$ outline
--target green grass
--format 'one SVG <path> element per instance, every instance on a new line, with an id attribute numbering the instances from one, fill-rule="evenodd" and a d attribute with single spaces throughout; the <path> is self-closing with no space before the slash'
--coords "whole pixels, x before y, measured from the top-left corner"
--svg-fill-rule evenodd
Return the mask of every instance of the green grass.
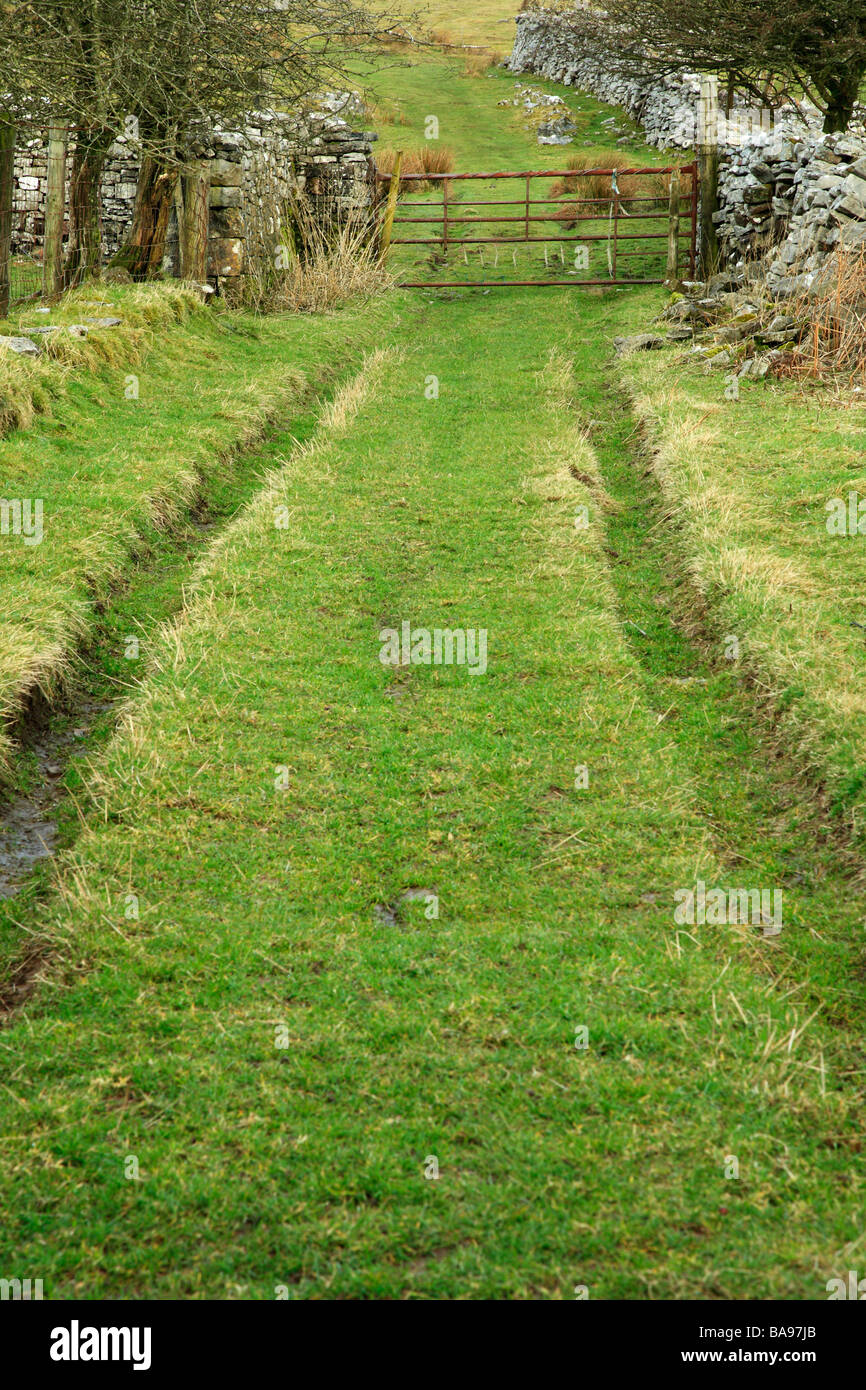
<path id="1" fill-rule="evenodd" d="M 597 362 L 598 334 L 616 303 L 557 295 L 431 306 L 401 348 L 371 362 L 311 448 L 299 451 L 213 547 L 187 611 L 156 648 L 152 673 L 95 790 L 99 805 L 34 924 L 48 951 L 47 981 L 2 1044 L 12 1082 L 3 1095 L 2 1263 L 40 1271 L 50 1296 L 273 1297 L 280 1284 L 299 1297 L 569 1297 L 580 1282 L 596 1297 L 819 1297 L 855 1227 L 863 1194 L 846 1139 L 862 1125 L 857 1038 L 837 1019 L 813 1019 L 796 939 L 839 911 L 838 883 L 803 888 L 783 942 L 758 942 L 730 929 L 673 930 L 674 891 L 694 880 L 731 881 L 713 846 L 714 806 L 703 799 L 692 753 L 646 696 L 646 673 L 625 638 L 604 556 L 602 522 L 624 503 L 603 490 L 578 412 Z M 401 622 L 489 630 L 489 671 L 381 666 L 378 632 Z M 735 881 L 761 882 L 747 815 L 739 822 Z M 439 920 L 426 921 L 422 903 L 403 905 L 393 925 L 376 913 L 413 888 L 437 894 Z M 423 382 L 436 368 L 441 398 L 427 401 Z M 574 789 L 576 764 L 589 767 L 590 790 Z M 590 507 L 591 531 L 574 528 L 579 505 Z M 738 1157 L 740 1178 L 724 1178 L 726 1155 Z M 440 1180 L 424 1179 L 428 1157 L 439 1159 Z M 577 1027 L 589 1027 L 589 1049 L 574 1047 Z M 289 530 L 275 528 L 276 507 L 288 508 Z"/>
<path id="2" fill-rule="evenodd" d="M 426 4 L 416 5 L 410 1 L 394 6 L 396 11 L 419 16 L 421 23 L 418 31 L 411 30 L 419 38 L 429 31 L 446 41 L 470 45 L 487 45 L 506 56 L 510 52 L 514 36 L 514 16 L 519 7 L 514 0 L 472 0 L 471 7 L 456 8 L 452 0 L 429 0 Z"/>
<path id="3" fill-rule="evenodd" d="M 229 464 L 232 454 L 259 438 L 268 422 L 304 406 L 305 398 L 329 380 L 394 319 L 395 309 L 356 310 L 311 321 L 300 318 L 255 319 L 200 310 L 180 324 L 157 320 L 154 330 L 133 327 L 135 355 L 122 364 L 123 344 L 110 344 L 111 364 L 94 357 L 88 371 L 52 364 L 54 398 L 26 429 L 15 430 L 0 443 L 0 497 L 42 499 L 44 538 L 40 544 L 25 545 L 22 535 L 1 536 L 0 717 L 12 719 L 34 689 L 51 698 L 69 675 L 77 647 L 90 633 L 96 612 L 147 542 L 146 533 L 169 527 Z M 8 739 L 0 735 L 0 769 L 9 774 Z M 173 291 L 149 290 L 150 303 L 172 302 Z M 61 306 L 60 318 L 81 311 L 78 302 Z"/>
<path id="4" fill-rule="evenodd" d="M 769 698 L 779 744 L 798 748 L 801 764 L 825 783 L 832 810 L 860 838 L 866 797 L 866 703 L 863 686 L 866 609 L 866 541 L 862 535 L 828 535 L 828 501 L 866 495 L 863 441 L 864 409 L 854 396 L 786 381 L 741 384 L 739 400 L 726 399 L 724 376 L 704 376 L 697 367 L 673 366 L 674 352 L 632 357 L 622 368 L 653 450 L 652 467 L 683 532 L 684 566 L 724 632 L 739 636 L 742 664 Z"/>
<path id="5" fill-rule="evenodd" d="M 826 1279 L 855 1265 L 862 1226 L 862 892 L 857 858 L 840 850 L 795 761 L 773 743 L 742 664 L 724 662 L 725 594 L 701 589 L 695 534 L 642 449 L 637 425 L 683 407 L 664 366 L 633 362 L 654 405 L 632 413 L 612 364 L 611 338 L 644 325 L 663 302 L 662 292 L 458 291 L 231 339 L 257 390 L 271 372 L 270 333 L 290 361 L 385 341 L 313 426 L 312 406 L 233 480 L 210 475 L 219 529 L 192 578 L 181 537 L 145 539 L 152 562 L 94 623 L 97 689 L 122 679 L 118 642 L 131 623 L 145 625 L 147 665 L 115 738 L 91 773 L 69 772 L 81 834 L 66 807 L 62 858 L 0 916 L 0 961 L 39 960 L 40 985 L 0 1035 L 0 1270 L 43 1278 L 47 1297 L 571 1299 L 579 1284 L 594 1298 L 823 1299 Z M 495 102 L 499 76 L 469 79 L 438 59 L 377 77 L 407 108 L 407 123 L 463 100 L 460 126 L 442 133 L 464 166 L 514 167 L 538 147 Z M 676 926 L 675 894 L 701 877 L 709 886 L 782 888 L 785 928 L 773 939 L 746 928 Z M 488 631 L 488 669 L 381 665 L 380 632 L 402 623 Z M 99 421 L 89 395 L 66 432 L 76 449 Z M 742 421 L 742 438 L 763 437 L 757 409 Z M 595 130 L 601 109 L 571 92 Z M 215 412 L 207 375 L 201 421 Z M 168 415 L 172 370 L 159 377 Z"/>

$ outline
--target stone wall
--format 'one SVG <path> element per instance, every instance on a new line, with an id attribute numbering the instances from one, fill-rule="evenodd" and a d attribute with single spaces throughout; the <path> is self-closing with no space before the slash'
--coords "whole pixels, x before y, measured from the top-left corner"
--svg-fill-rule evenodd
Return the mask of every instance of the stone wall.
<path id="1" fill-rule="evenodd" d="M 771 290 L 781 298 L 807 290 L 828 258 L 838 246 L 866 247 L 866 112 L 860 107 L 847 134 L 823 135 L 821 114 L 814 108 L 756 112 L 739 97 L 728 119 L 721 116 L 717 133 L 720 155 L 719 211 L 714 215 L 724 262 L 732 267 L 749 259 L 762 258 Z M 647 142 L 658 147 L 692 149 L 698 135 L 700 78 L 697 74 L 636 77 L 617 68 L 615 48 L 591 50 L 580 46 L 560 14 L 534 10 L 518 14 L 516 40 L 508 66 L 515 72 L 530 71 L 579 88 L 622 108 L 644 128 Z"/>
<path id="2" fill-rule="evenodd" d="M 699 74 L 660 75 L 650 72 L 641 77 L 617 64 L 615 38 L 606 47 L 591 47 L 576 38 L 563 13 L 540 10 L 518 13 L 515 43 L 507 65 L 514 73 L 532 72 L 567 85 L 575 86 L 625 110 L 644 130 L 646 142 L 660 148 L 693 148 L 698 136 Z M 759 143 L 784 127 L 788 135 L 820 134 L 822 118 L 816 108 L 804 104 L 802 117 L 792 106 L 773 113 L 771 123 L 766 112 L 754 111 L 753 98 L 736 93 L 730 117 L 719 122 L 719 144 L 737 148 L 745 139 Z M 859 107 L 850 133 L 866 137 L 866 109 Z"/>
<path id="3" fill-rule="evenodd" d="M 210 181 L 208 276 L 214 281 L 236 280 L 252 264 L 272 256 L 279 233 L 282 208 L 292 193 L 320 193 L 324 184 L 343 201 L 369 201 L 373 134 L 360 128 L 364 107 L 352 94 L 325 93 L 304 111 L 289 113 L 267 110 L 250 112 L 243 127 L 233 131 L 214 127 L 196 133 L 190 152 L 209 163 Z M 16 149 L 13 215 L 13 252 L 41 256 L 45 210 L 47 162 L 47 130 L 34 130 Z M 101 184 L 102 260 L 107 261 L 118 249 L 131 222 L 140 165 L 140 152 L 134 139 L 122 136 L 110 149 Z M 167 240 L 165 271 L 174 274 L 178 271 L 177 226 L 173 216 Z"/>
<path id="4" fill-rule="evenodd" d="M 747 146 L 728 155 L 721 163 L 718 212 L 714 215 L 726 263 L 735 264 L 762 254 L 770 288 L 779 297 L 789 297 L 809 289 L 825 261 L 838 247 L 866 248 L 866 141 L 847 135 L 824 135 L 796 140 L 781 134 L 758 148 Z"/>
<path id="5" fill-rule="evenodd" d="M 47 129 L 28 129 L 27 134 L 20 140 L 15 152 L 12 230 L 12 248 L 14 253 L 41 256 L 44 228 L 47 171 Z M 104 258 L 108 259 L 117 249 L 130 222 L 137 183 L 140 160 L 138 152 L 124 137 L 112 146 L 105 166 L 101 187 L 101 220 Z M 69 181 L 67 172 L 67 208 L 69 201 Z"/>

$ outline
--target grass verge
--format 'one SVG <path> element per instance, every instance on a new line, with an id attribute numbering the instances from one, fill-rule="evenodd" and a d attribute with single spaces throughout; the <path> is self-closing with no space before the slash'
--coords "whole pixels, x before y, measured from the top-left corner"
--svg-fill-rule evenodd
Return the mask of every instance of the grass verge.
<path id="1" fill-rule="evenodd" d="M 864 410 L 856 397 L 790 381 L 740 382 L 738 398 L 730 399 L 725 378 L 673 363 L 670 351 L 630 357 L 620 371 L 646 435 L 652 469 L 683 535 L 682 564 L 744 670 L 748 670 L 772 713 L 779 745 L 796 747 L 801 766 L 826 785 L 832 808 L 859 839 L 866 805 L 866 697 L 863 686 L 866 617 L 866 539 L 855 526 L 860 499 L 866 497 L 863 443 Z M 833 518 L 845 515 L 841 535 L 827 530 Z M 848 525 L 851 496 L 855 529 Z"/>
<path id="2" fill-rule="evenodd" d="M 14 306 L 10 318 L 1 324 L 3 334 L 30 337 L 44 350 L 39 358 L 19 356 L 0 346 L 0 435 L 14 429 L 25 429 L 61 395 L 72 371 L 96 372 L 102 368 L 136 368 L 152 348 L 156 334 L 164 333 L 202 309 L 201 293 L 179 284 L 140 285 L 127 288 L 95 284 L 65 294 L 44 316 L 31 304 Z M 122 318 L 121 324 L 102 328 L 92 321 L 102 318 Z M 70 334 L 70 326 L 86 327 L 86 333 Z"/>

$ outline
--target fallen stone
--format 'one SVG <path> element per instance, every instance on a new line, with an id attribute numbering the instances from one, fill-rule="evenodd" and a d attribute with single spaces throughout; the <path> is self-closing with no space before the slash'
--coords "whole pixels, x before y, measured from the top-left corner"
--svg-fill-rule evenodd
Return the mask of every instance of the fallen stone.
<path id="1" fill-rule="evenodd" d="M 0 345 L 19 355 L 34 357 L 40 355 L 40 349 L 32 338 L 18 335 L 0 336 Z"/>
<path id="2" fill-rule="evenodd" d="M 764 358 L 754 358 L 746 360 L 737 375 L 742 378 L 759 380 L 765 378 L 770 369 L 770 362 Z"/>
<path id="3" fill-rule="evenodd" d="M 664 347 L 665 341 L 661 336 L 648 333 L 643 333 L 627 336 L 619 336 L 614 339 L 614 344 L 617 354 L 624 354 L 636 351 L 656 350 Z"/>
<path id="4" fill-rule="evenodd" d="M 725 369 L 731 366 L 734 360 L 733 355 L 726 350 L 709 354 L 705 359 L 704 366 L 704 372 L 707 373 L 713 371 Z"/>
<path id="5" fill-rule="evenodd" d="M 717 341 L 730 344 L 738 343 L 748 337 L 750 332 L 749 324 L 743 323 L 732 323 L 723 326 L 714 333 Z M 752 326 L 757 326 L 757 320 L 753 319 L 749 321 Z"/>
<path id="6" fill-rule="evenodd" d="M 710 294 L 734 291 L 742 285 L 744 277 L 741 272 L 735 271 L 733 272 L 720 272 L 712 276 L 707 283 Z"/>

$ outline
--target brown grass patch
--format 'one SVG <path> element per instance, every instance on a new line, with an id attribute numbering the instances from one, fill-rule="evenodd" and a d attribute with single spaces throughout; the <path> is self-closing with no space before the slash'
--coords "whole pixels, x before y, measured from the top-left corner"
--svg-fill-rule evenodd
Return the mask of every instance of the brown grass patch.
<path id="1" fill-rule="evenodd" d="M 866 385 L 866 249 L 851 250 L 842 248 L 822 274 L 817 295 L 815 289 L 795 302 L 790 313 L 797 319 L 809 319 L 809 327 L 800 344 L 777 365 L 776 375 L 791 377 L 845 378 L 849 386 Z"/>
<path id="2" fill-rule="evenodd" d="M 605 216 L 612 197 L 612 174 L 599 167 L 597 155 L 587 152 L 569 156 L 566 167 L 574 173 L 556 181 L 550 189 L 550 198 L 572 198 L 579 201 L 565 203 L 554 215 L 555 219 L 561 221 L 566 229 L 571 229 L 582 219 Z M 649 171 L 645 174 L 617 174 L 617 186 L 623 200 L 640 199 L 635 203 L 626 202 L 624 210 L 642 214 L 667 211 L 670 176 L 654 171 Z"/>
<path id="3" fill-rule="evenodd" d="M 455 161 L 453 151 L 448 147 L 429 144 L 424 146 L 403 151 L 400 194 L 427 191 L 432 185 L 421 178 L 415 177 L 404 180 L 404 176 L 411 175 L 446 174 L 454 171 Z M 398 151 L 387 148 L 379 151 L 376 160 L 377 166 L 383 174 L 393 174 Z"/>
<path id="4" fill-rule="evenodd" d="M 500 61 L 499 56 L 491 51 L 485 50 L 466 54 L 463 70 L 463 75 L 467 77 L 481 77 L 487 74 Z"/>
<path id="5" fill-rule="evenodd" d="M 368 298 L 388 288 L 392 281 L 380 260 L 374 219 L 368 207 L 358 207 L 341 211 L 329 222 L 320 218 L 304 199 L 291 200 L 284 210 L 281 221 L 284 229 L 278 266 L 247 277 L 246 300 L 259 312 L 284 312 L 321 313 L 329 311 L 355 297 Z"/>

